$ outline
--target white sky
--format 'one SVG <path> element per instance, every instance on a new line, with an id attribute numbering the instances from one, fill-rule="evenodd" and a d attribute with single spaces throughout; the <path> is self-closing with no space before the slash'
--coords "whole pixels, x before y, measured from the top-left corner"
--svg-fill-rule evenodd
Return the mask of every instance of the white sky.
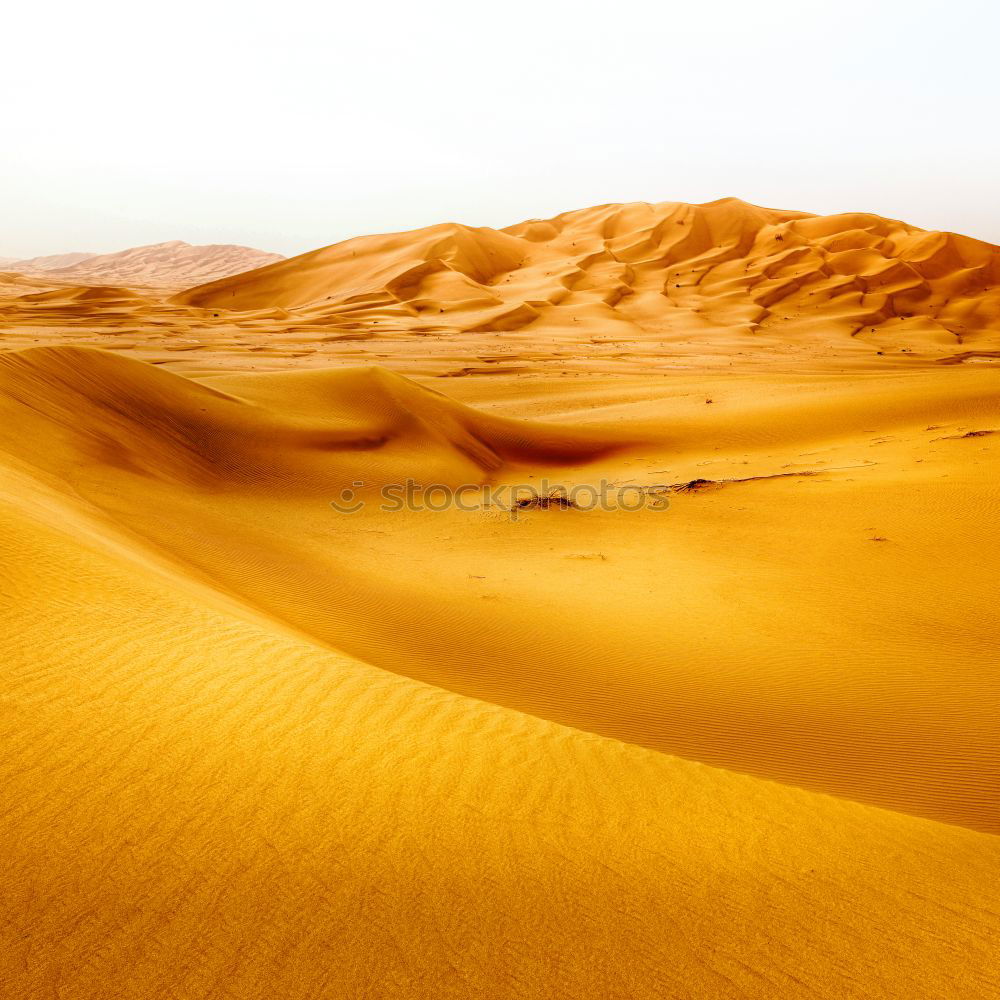
<path id="1" fill-rule="evenodd" d="M 358 235 L 451 221 L 497 226 L 608 201 L 703 201 L 732 194 L 763 205 L 823 212 L 865 210 L 1000 242 L 999 2 L 968 0 L 933 3 L 915 0 L 611 2 L 505 2 L 307 3 L 299 0 L 145 3 L 140 0 L 50 0 L 5 9 L 0 79 L 0 257 L 117 248 L 177 238 L 195 242 L 238 242 L 292 254 Z"/>

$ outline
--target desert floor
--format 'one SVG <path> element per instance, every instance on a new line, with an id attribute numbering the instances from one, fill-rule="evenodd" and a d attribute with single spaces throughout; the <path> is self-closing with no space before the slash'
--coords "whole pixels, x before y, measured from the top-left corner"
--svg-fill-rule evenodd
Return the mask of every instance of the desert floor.
<path id="1" fill-rule="evenodd" d="M 612 206 L 494 231 L 452 226 L 352 241 L 196 288 L 74 284 L 14 274 L 0 275 L 0 603 L 3 609 L 0 985 L 14 998 L 374 997 L 981 998 L 1000 997 L 1000 620 L 995 579 L 1000 553 L 1000 250 L 869 216 L 814 217 L 725 201 L 705 206 Z M 640 510 L 530 501 L 530 496 L 605 483 Z M 445 487 L 489 487 L 488 502 L 437 509 Z M 411 509 L 383 510 L 382 490 L 417 482 Z"/>

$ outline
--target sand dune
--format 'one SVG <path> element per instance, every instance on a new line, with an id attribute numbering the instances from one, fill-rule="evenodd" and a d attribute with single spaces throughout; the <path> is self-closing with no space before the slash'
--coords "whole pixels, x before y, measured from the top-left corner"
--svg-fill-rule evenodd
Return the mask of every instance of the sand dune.
<path id="1" fill-rule="evenodd" d="M 30 274 L 67 269 L 84 263 L 97 257 L 97 253 L 81 252 L 68 253 L 40 256 L 29 258 L 3 258 L 2 263 L 5 269 Z"/>
<path id="2" fill-rule="evenodd" d="M 783 788 L 587 735 L 398 678 L 318 647 L 214 595 L 153 557 L 138 558 L 136 545 L 64 495 L 5 470 L 0 525 L 8 563 L 5 696 L 3 877 L 6 903 L 0 975 L 10 995 L 92 997 L 146 998 L 182 996 L 573 997 L 807 997 L 991 996 L 997 920 L 992 887 L 1000 856 L 996 838 Z"/>
<path id="3" fill-rule="evenodd" d="M 1000 313 L 1000 249 L 954 234 L 927 232 L 877 216 L 857 214 L 825 217 L 763 209 L 733 199 L 697 206 L 672 203 L 604 206 L 495 231 L 450 225 L 382 237 L 364 237 L 180 293 L 175 303 L 239 311 L 278 307 L 332 323 L 374 317 L 424 332 L 509 330 L 540 326 L 580 334 L 585 330 L 610 341 L 693 338 L 709 349 L 729 350 L 737 336 L 752 350 L 770 347 L 778 340 L 803 348 L 822 347 L 868 357 L 888 348 L 943 355 L 995 340 Z"/>
<path id="4" fill-rule="evenodd" d="M 196 246 L 180 241 L 172 241 L 106 254 L 73 253 L 19 260 L 7 260 L 3 266 L 5 270 L 32 275 L 43 275 L 59 282 L 82 284 L 127 284 L 174 287 L 213 280 L 265 265 L 282 259 L 280 255 L 237 245 L 214 245 Z"/>
<path id="5" fill-rule="evenodd" d="M 1000 418 L 997 248 L 864 215 L 824 218 L 724 201 L 705 205 L 606 206 L 495 231 L 452 226 L 359 239 L 175 294 L 137 283 L 100 284 L 0 273 L 0 560 L 2 745 L 0 991 L 19 997 L 348 997 L 1000 998 L 1000 686 L 993 521 L 1000 512 Z M 604 484 L 645 500 L 633 511 L 519 499 Z M 436 500 L 462 486 L 469 509 Z"/>
<path id="6" fill-rule="evenodd" d="M 909 369 L 922 365 L 982 363 L 1000 358 L 1000 249 L 956 234 L 927 232 L 904 223 L 860 213 L 824 217 L 765 209 L 727 198 L 704 206 L 673 203 L 604 206 L 496 230 L 448 224 L 411 232 L 363 237 L 249 271 L 256 261 L 241 258 L 229 268 L 242 273 L 182 290 L 178 271 L 162 274 L 173 290 L 156 288 L 158 270 L 139 261 L 101 271 L 100 283 L 140 288 L 146 301 L 136 305 L 132 323 L 74 303 L 38 302 L 0 287 L 0 315 L 11 349 L 51 342 L 110 348 L 188 371 L 322 367 L 334 364 L 384 363 L 411 374 L 457 377 L 484 374 L 648 374 L 709 366 L 814 371 Z M 94 283 L 85 266 L 46 274 L 56 288 Z"/>
<path id="7" fill-rule="evenodd" d="M 834 379 L 810 391 L 771 388 L 763 404 L 758 384 L 712 388 L 715 410 L 670 393 L 632 402 L 630 420 L 522 421 L 472 409 L 384 369 L 218 377 L 201 384 L 111 354 L 47 347 L 0 358 L 0 404 L 7 452 L 31 463 L 215 585 L 323 644 L 408 676 L 619 739 L 905 811 L 1000 832 L 1000 766 L 994 750 L 1000 733 L 1000 683 L 992 666 L 998 623 L 992 604 L 990 541 L 978 527 L 996 508 L 997 444 L 990 438 L 942 440 L 946 430 L 1000 426 L 1000 406 L 991 372 L 956 372 L 946 388 L 925 376 L 884 387 Z M 379 489 L 401 483 L 527 485 L 547 479 L 561 483 L 623 482 L 674 487 L 671 511 L 540 511 L 512 524 L 508 510 L 380 512 Z M 369 503 L 352 519 L 329 508 L 345 489 Z M 946 526 L 936 525 L 928 511 L 950 511 Z M 961 483 L 941 471 L 962 462 Z M 678 486 L 700 479 L 703 487 L 686 494 Z M 815 538 L 817 517 L 833 522 Z"/>

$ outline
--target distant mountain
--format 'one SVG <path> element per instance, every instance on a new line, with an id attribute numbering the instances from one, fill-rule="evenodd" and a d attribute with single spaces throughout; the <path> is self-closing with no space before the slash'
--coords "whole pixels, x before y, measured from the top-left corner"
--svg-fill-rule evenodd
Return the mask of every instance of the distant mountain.
<path id="1" fill-rule="evenodd" d="M 182 241 L 171 241 L 107 254 L 73 253 L 0 262 L 4 270 L 33 275 L 43 275 L 54 280 L 83 284 L 102 284 L 183 287 L 220 279 L 283 260 L 281 255 L 237 245 L 192 245 Z"/>

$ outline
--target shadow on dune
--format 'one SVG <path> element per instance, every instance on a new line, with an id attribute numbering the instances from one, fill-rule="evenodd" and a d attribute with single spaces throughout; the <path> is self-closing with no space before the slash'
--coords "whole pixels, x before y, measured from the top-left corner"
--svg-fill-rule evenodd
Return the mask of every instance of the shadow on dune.
<path id="1" fill-rule="evenodd" d="M 273 376 L 285 407 L 224 392 L 144 363 L 95 349 L 46 346 L 0 356 L 0 410 L 6 410 L 7 450 L 52 471 L 71 471 L 86 460 L 163 479 L 208 486 L 286 484 L 297 472 L 304 487 L 318 479 L 327 487 L 340 473 L 351 474 L 349 457 L 337 462 L 338 453 L 383 450 L 390 459 L 389 479 L 397 468 L 408 476 L 420 474 L 421 464 L 433 455 L 437 473 L 462 482 L 472 473 L 484 477 L 507 465 L 586 463 L 635 442 L 621 435 L 484 414 L 402 376 L 377 367 Z"/>

